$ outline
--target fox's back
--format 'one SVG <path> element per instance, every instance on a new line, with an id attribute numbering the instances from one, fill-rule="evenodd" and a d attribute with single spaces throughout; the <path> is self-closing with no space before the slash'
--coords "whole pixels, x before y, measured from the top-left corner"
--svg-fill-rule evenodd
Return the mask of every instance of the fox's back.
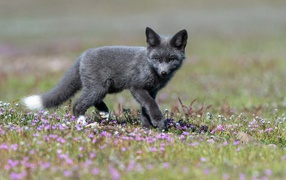
<path id="1" fill-rule="evenodd" d="M 87 50 L 82 56 L 82 60 L 80 68 L 82 76 L 87 76 L 92 79 L 100 83 L 105 83 L 107 81 L 111 82 L 111 91 L 118 92 L 124 89 L 130 88 L 132 86 L 144 86 L 151 83 L 149 79 L 153 80 L 152 73 L 147 61 L 147 52 L 146 47 L 140 47 L 118 46 L 106 46 L 108 47 L 103 47 L 92 49 Z"/>

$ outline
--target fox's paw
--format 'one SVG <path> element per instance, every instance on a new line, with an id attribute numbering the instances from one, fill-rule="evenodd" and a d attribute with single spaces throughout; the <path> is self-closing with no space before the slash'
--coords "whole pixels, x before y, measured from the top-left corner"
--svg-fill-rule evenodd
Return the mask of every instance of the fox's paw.
<path id="1" fill-rule="evenodd" d="M 100 111 L 99 114 L 102 119 L 109 120 L 110 116 L 109 112 Z"/>
<path id="2" fill-rule="evenodd" d="M 165 130 L 167 128 L 166 124 L 164 120 L 159 120 L 161 121 L 154 121 L 156 122 L 152 121 L 153 126 L 160 129 L 161 130 Z"/>
<path id="3" fill-rule="evenodd" d="M 87 124 L 86 119 L 84 116 L 79 116 L 77 120 L 77 124 L 86 125 Z"/>
<path id="4" fill-rule="evenodd" d="M 142 128 L 148 130 L 154 128 L 149 122 L 142 122 Z"/>

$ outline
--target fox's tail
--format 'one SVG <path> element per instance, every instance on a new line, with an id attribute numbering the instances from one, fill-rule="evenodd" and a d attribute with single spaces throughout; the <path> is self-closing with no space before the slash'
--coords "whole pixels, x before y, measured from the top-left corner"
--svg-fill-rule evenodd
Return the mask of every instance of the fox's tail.
<path id="1" fill-rule="evenodd" d="M 38 95 L 34 95 L 26 97 L 22 100 L 23 104 L 28 108 L 32 110 L 49 108 L 56 107 L 60 105 L 67 100 L 73 96 L 77 91 L 81 89 L 82 86 L 79 73 L 80 59 L 79 57 L 76 61 L 66 73 L 59 83 L 52 89 L 46 93 L 44 94 Z"/>

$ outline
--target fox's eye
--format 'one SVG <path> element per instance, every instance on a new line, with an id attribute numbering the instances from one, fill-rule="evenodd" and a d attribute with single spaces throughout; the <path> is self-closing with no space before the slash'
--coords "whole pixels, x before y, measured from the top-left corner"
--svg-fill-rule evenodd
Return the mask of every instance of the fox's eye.
<path id="1" fill-rule="evenodd" d="M 152 60 L 156 61 L 160 61 L 160 58 L 158 57 L 153 57 Z"/>
<path id="2" fill-rule="evenodd" d="M 169 56 L 169 61 L 173 61 L 177 60 L 177 57 L 175 57 L 171 56 L 170 58 Z"/>

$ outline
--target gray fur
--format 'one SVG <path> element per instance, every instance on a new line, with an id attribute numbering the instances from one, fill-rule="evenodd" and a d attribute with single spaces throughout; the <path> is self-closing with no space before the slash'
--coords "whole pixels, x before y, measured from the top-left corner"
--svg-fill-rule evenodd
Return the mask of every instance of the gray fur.
<path id="1" fill-rule="evenodd" d="M 55 87 L 48 92 L 44 94 L 41 95 L 42 102 L 44 107 L 47 108 L 57 107 L 70 98 L 79 90 L 80 90 L 82 86 L 80 78 L 79 71 L 80 59 L 77 59 L 76 61 L 66 73 L 65 75 Z"/>
<path id="2" fill-rule="evenodd" d="M 172 77 L 176 70 L 180 68 L 185 57 L 185 48 L 187 41 L 187 30 L 182 30 L 172 37 L 161 37 L 150 28 L 146 28 L 146 33 L 147 47 L 110 46 L 91 49 L 84 52 L 67 72 L 59 84 L 50 91 L 45 94 L 41 95 L 44 107 L 47 108 L 58 106 L 71 97 L 79 90 L 82 89 L 82 94 L 76 101 L 73 108 L 73 112 L 76 117 L 83 115 L 89 107 L 94 106 L 101 111 L 108 112 L 108 109 L 103 100 L 107 93 L 117 93 L 125 89 L 129 89 L 136 100 L 141 104 L 142 108 L 141 118 L 143 127 L 155 127 L 164 128 L 164 118 L 155 100 L 157 92 L 165 86 Z"/>

